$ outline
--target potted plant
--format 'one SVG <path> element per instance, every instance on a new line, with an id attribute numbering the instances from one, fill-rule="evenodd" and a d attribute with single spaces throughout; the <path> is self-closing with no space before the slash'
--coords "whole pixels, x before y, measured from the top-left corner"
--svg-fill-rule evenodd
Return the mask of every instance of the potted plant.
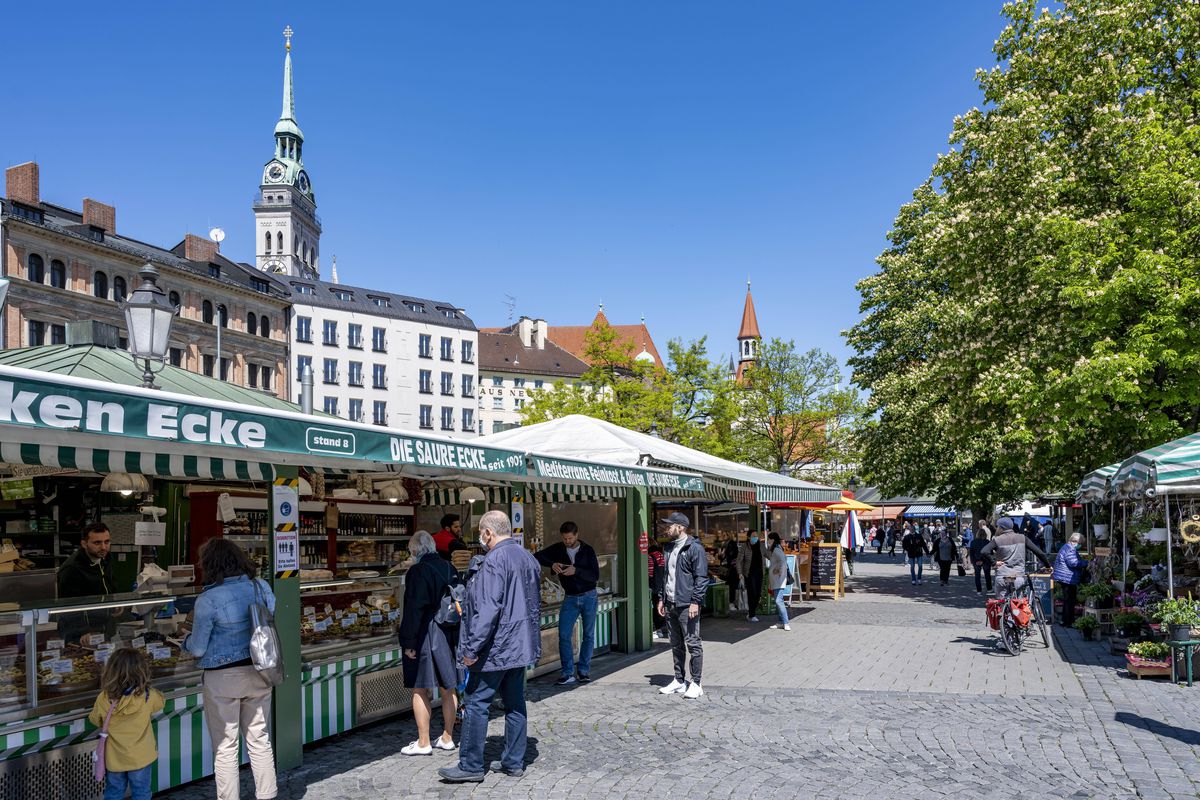
<path id="1" fill-rule="evenodd" d="M 1134 638 L 1140 634 L 1144 623 L 1145 619 L 1141 612 L 1134 608 L 1123 608 L 1113 616 L 1113 624 L 1121 631 L 1121 635 L 1125 638 L 1130 639 Z"/>
<path id="2" fill-rule="evenodd" d="M 1155 610 L 1155 619 L 1168 630 L 1169 638 L 1174 641 L 1181 641 L 1191 639 L 1191 628 L 1200 625 L 1200 610 L 1196 601 L 1189 597 L 1185 598 L 1179 597 L 1160 601 Z"/>
<path id="3" fill-rule="evenodd" d="M 1081 632 L 1084 640 L 1090 641 L 1095 639 L 1096 632 L 1099 626 L 1098 620 L 1092 616 L 1085 616 L 1078 619 L 1074 622 L 1073 627 Z"/>
<path id="4" fill-rule="evenodd" d="M 1145 642 L 1139 642 L 1129 645 L 1127 652 L 1134 657 L 1143 661 L 1167 663 L 1170 655 L 1170 648 L 1165 642 L 1155 642 L 1147 641 Z"/>
<path id="5" fill-rule="evenodd" d="M 1099 609 L 1112 607 L 1113 599 L 1116 594 L 1116 588 L 1109 583 L 1091 583 L 1081 586 L 1078 590 L 1078 596 L 1085 601 L 1085 606 Z"/>
<path id="6" fill-rule="evenodd" d="M 1165 676 L 1170 674 L 1170 647 L 1163 642 L 1139 642 L 1130 645 L 1125 655 L 1128 670 L 1140 679 L 1147 676 Z"/>

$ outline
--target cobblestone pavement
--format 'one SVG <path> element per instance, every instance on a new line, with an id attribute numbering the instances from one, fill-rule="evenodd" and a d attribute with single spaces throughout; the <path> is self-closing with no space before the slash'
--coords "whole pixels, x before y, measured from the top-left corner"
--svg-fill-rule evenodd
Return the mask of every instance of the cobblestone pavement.
<path id="1" fill-rule="evenodd" d="M 790 633 L 769 629 L 766 615 L 755 625 L 738 618 L 704 621 L 706 697 L 696 701 L 660 696 L 654 687 L 670 680 L 670 656 L 662 644 L 652 654 L 614 655 L 597 660 L 593 684 L 561 690 L 548 677 L 530 683 L 530 766 L 522 779 L 490 774 L 482 785 L 442 785 L 435 770 L 454 761 L 452 754 L 407 759 L 396 751 L 416 736 L 411 716 L 382 722 L 307 749 L 304 766 L 282 776 L 280 797 L 313 800 L 394 798 L 404 796 L 534 798 L 675 796 L 692 798 L 901 797 L 956 795 L 971 797 L 1200 797 L 1200 690 L 1129 678 L 1101 646 L 1059 629 L 1056 646 L 1011 657 L 995 652 L 972 581 L 953 577 L 951 587 L 911 586 L 906 568 L 871 555 L 860 561 L 847 598 L 799 604 Z M 213 797 L 211 780 L 162 795 L 172 800 Z M 503 720 L 496 716 L 489 731 L 489 759 L 499 753 Z M 243 774 L 243 797 L 254 797 L 249 775 Z"/>

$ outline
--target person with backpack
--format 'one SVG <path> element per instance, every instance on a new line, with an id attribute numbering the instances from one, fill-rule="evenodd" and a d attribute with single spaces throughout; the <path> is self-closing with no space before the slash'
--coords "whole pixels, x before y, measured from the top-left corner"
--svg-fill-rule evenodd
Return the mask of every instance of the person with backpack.
<path id="1" fill-rule="evenodd" d="M 421 530 L 415 533 L 409 543 L 409 552 L 415 560 L 406 575 L 402 617 L 398 632 L 399 641 L 403 651 L 403 686 L 413 690 L 413 710 L 418 732 L 418 739 L 399 751 L 407 756 L 432 755 L 434 748 L 451 751 L 456 748 L 453 738 L 457 707 L 456 687 L 460 680 L 455 657 L 458 635 L 458 615 L 439 621 L 439 608 L 454 601 L 452 587 L 459 583 L 458 574 L 438 553 L 435 540 L 427 531 Z M 441 690 L 444 733 L 434 742 L 429 741 L 432 710 L 431 691 L 434 687 Z"/>
<path id="2" fill-rule="evenodd" d="M 769 587 L 775 603 L 780 622 L 771 628 L 791 631 L 789 618 L 785 600 L 791 589 L 791 578 L 787 564 L 786 555 L 782 547 L 779 534 L 773 531 L 768 534 L 769 546 Z"/>
<path id="3" fill-rule="evenodd" d="M 557 577 L 566 595 L 560 608 L 558 629 L 561 678 L 556 682 L 559 686 L 590 682 L 590 667 L 594 646 L 595 627 L 598 610 L 598 597 L 596 587 L 599 577 L 599 565 L 597 555 L 592 547 L 580 539 L 576 523 L 567 520 L 560 527 L 561 542 L 555 543 L 533 554 L 540 565 L 550 568 Z M 574 658 L 572 640 L 576 620 L 582 620 L 581 640 L 577 664 Z"/>

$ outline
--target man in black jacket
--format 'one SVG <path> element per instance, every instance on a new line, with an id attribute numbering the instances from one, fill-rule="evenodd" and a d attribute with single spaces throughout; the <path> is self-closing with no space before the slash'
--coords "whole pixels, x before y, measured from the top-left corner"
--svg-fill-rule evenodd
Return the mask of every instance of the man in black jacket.
<path id="1" fill-rule="evenodd" d="M 917 585 L 922 584 L 924 558 L 930 554 L 931 550 L 922 535 L 910 525 L 906 523 L 906 532 L 901 543 L 904 551 L 909 561 L 912 584 Z"/>
<path id="2" fill-rule="evenodd" d="M 707 557 L 703 544 L 687 534 L 688 518 L 680 512 L 672 512 L 660 522 L 666 536 L 673 540 L 665 546 L 666 577 L 659 605 L 660 613 L 666 617 L 674 664 L 674 680 L 659 691 L 664 694 L 683 693 L 685 698 L 694 699 L 703 695 L 701 676 L 703 661 L 703 649 L 700 637 L 700 611 L 708 586 Z M 685 681 L 685 657 L 690 654 L 691 682 Z"/>
<path id="3" fill-rule="evenodd" d="M 98 522 L 90 525 L 83 531 L 79 547 L 59 568 L 56 576 L 58 597 L 63 598 L 109 595 L 114 593 L 113 583 L 108 561 L 111 544 L 110 531 L 104 523 Z M 93 610 L 63 615 L 59 620 L 64 639 L 75 642 L 86 632 L 110 633 L 111 615 L 108 610 Z"/>
<path id="4" fill-rule="evenodd" d="M 560 527 L 561 541 L 534 553 L 535 557 L 542 566 L 550 568 L 558 577 L 566 595 L 559 614 L 559 643 L 561 676 L 556 685 L 590 682 L 590 666 L 594 645 L 594 636 L 598 605 L 596 586 L 599 576 L 599 563 L 594 549 L 580 539 L 576 523 L 567 520 Z M 581 618 L 582 622 L 581 640 L 578 659 L 578 677 L 573 655 L 572 638 L 576 620 Z"/>

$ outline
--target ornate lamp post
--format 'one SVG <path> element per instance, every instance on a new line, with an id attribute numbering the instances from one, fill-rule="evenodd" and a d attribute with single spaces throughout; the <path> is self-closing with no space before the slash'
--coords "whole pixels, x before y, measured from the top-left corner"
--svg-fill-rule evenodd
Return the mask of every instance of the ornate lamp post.
<path id="1" fill-rule="evenodd" d="M 157 286 L 158 271 L 151 264 L 147 264 L 138 272 L 143 282 L 122 304 L 121 309 L 125 316 L 128 335 L 128 350 L 135 363 L 144 368 L 143 381 L 144 388 L 154 388 L 154 371 L 151 366 L 152 361 L 160 362 L 159 372 L 164 365 L 169 346 L 170 331 L 176 311 L 161 288 Z"/>

